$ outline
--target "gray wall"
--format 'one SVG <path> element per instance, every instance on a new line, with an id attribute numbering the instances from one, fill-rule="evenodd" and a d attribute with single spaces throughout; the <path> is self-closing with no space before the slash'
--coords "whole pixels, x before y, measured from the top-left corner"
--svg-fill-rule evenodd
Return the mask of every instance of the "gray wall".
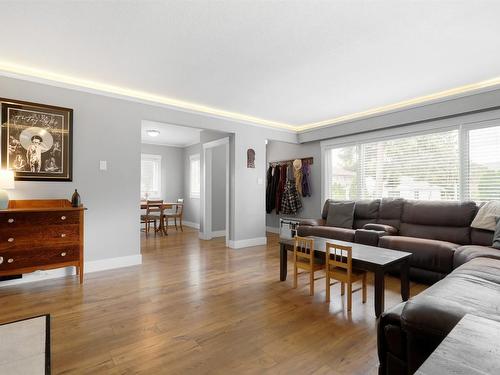
<path id="1" fill-rule="evenodd" d="M 226 202 L 226 152 L 224 144 L 223 146 L 219 146 L 212 149 L 212 231 L 220 231 L 225 230 Z"/>
<path id="2" fill-rule="evenodd" d="M 321 150 L 319 142 L 313 142 L 301 144 L 295 144 L 276 141 L 269 141 L 266 149 L 267 159 L 267 163 L 272 162 L 299 158 L 310 157 L 314 158 L 311 168 L 311 186 L 312 192 L 311 197 L 301 197 L 302 201 L 303 207 L 296 217 L 307 218 L 319 218 L 321 215 L 321 210 L 323 203 L 321 200 Z M 271 214 L 266 214 L 266 227 L 279 228 L 279 218 L 284 216 L 289 217 L 293 215 L 277 215 L 274 209 Z"/>
<path id="3" fill-rule="evenodd" d="M 199 225 L 200 221 L 200 198 L 191 198 L 189 189 L 190 185 L 190 156 L 196 154 L 201 154 L 201 144 L 197 144 L 190 146 L 183 149 L 183 164 L 184 168 L 183 181 L 183 185 L 184 207 L 184 211 L 183 213 L 185 221 L 191 222 Z"/>
<path id="4" fill-rule="evenodd" d="M 162 179 L 161 183 L 162 191 L 162 195 L 161 199 L 168 202 L 175 202 L 179 198 L 185 198 L 184 191 L 184 151 L 182 148 L 176 147 L 146 144 L 142 143 L 141 146 L 141 153 L 157 155 L 161 155 L 161 175 Z"/>

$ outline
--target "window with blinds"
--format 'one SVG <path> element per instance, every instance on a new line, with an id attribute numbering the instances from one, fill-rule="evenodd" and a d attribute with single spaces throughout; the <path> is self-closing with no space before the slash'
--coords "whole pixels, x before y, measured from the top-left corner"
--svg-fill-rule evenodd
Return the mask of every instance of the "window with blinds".
<path id="1" fill-rule="evenodd" d="M 141 154 L 141 199 L 156 199 L 161 198 L 161 156 L 157 155 Z"/>
<path id="2" fill-rule="evenodd" d="M 469 198 L 475 201 L 482 202 L 492 200 L 500 200 L 500 154 L 499 150 L 500 144 L 500 126 L 492 127 L 469 130 L 468 145 L 468 172 L 466 180 Z"/>
<path id="3" fill-rule="evenodd" d="M 460 172 L 459 129 L 449 131 L 417 135 L 357 144 L 328 150 L 326 164 L 327 197 L 334 199 L 371 199 L 385 197 L 425 200 L 460 200 Z"/>
<path id="4" fill-rule="evenodd" d="M 200 173 L 201 175 L 200 166 L 200 154 L 195 154 L 190 156 L 190 198 L 200 198 Z"/>

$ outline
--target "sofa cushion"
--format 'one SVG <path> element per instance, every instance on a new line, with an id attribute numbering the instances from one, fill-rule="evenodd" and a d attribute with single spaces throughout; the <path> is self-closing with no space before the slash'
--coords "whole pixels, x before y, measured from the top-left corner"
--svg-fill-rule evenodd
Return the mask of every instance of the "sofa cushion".
<path id="1" fill-rule="evenodd" d="M 470 244 L 470 227 L 457 227 L 437 226 L 414 224 L 401 223 L 399 235 L 413 237 L 443 241 L 455 243 L 463 245 Z"/>
<path id="2" fill-rule="evenodd" d="M 438 201 L 427 201 L 407 200 L 404 204 L 401 221 L 405 223 L 417 224 L 429 226 L 464 227 L 469 227 L 477 210 L 477 206 L 474 202 Z"/>
<path id="3" fill-rule="evenodd" d="M 496 228 L 493 236 L 493 240 L 492 247 L 497 248 L 495 249 L 500 249 L 500 217 L 497 217 L 496 220 Z"/>
<path id="4" fill-rule="evenodd" d="M 493 241 L 493 236 L 494 232 L 493 231 L 477 229 L 472 227 L 471 232 L 471 244 L 475 245 L 488 246 L 488 247 L 492 245 Z"/>
<path id="5" fill-rule="evenodd" d="M 469 313 L 495 320 L 500 320 L 500 314 L 498 314 L 500 307 L 500 260 L 481 258 L 476 258 L 456 269 L 444 279 L 407 301 L 401 315 L 402 324 L 406 332 L 433 337 L 444 338 L 465 314 Z"/>
<path id="6" fill-rule="evenodd" d="M 389 198 L 383 198 L 380 203 L 379 211 L 379 215 L 377 221 L 378 223 L 392 226 L 399 229 L 400 221 L 404 202 L 404 198 L 395 198 L 397 199 Z"/>
<path id="7" fill-rule="evenodd" d="M 471 224 L 471 227 L 479 229 L 494 231 L 496 227 L 496 217 L 500 216 L 500 201 L 489 201 L 482 205 L 479 209 L 474 219 Z"/>
<path id="8" fill-rule="evenodd" d="M 327 217 L 326 224 L 328 226 L 343 228 L 348 228 L 352 229 L 353 226 L 355 202 L 338 202 L 334 203 L 330 203 Z"/>
<path id="9" fill-rule="evenodd" d="M 453 264 L 453 251 L 461 245 L 443 241 L 401 236 L 384 236 L 379 239 L 379 247 L 409 252 L 413 253 L 410 259 L 410 266 L 443 273 L 447 273 L 451 272 Z"/>
<path id="10" fill-rule="evenodd" d="M 480 257 L 498 259 L 500 260 L 500 250 L 490 247 L 474 245 L 465 245 L 467 246 L 462 246 L 456 249 L 454 255 L 454 269 L 468 262 L 473 259 Z"/>
<path id="11" fill-rule="evenodd" d="M 376 223 L 378 216 L 380 203 L 380 199 L 373 200 L 362 200 L 356 201 L 355 208 L 353 229 L 359 229 L 363 228 L 365 224 L 372 223 Z"/>
<path id="12" fill-rule="evenodd" d="M 340 228 L 324 226 L 299 226 L 296 233 L 300 236 L 315 236 L 328 238 L 335 239 L 343 241 L 352 242 L 354 241 L 355 231 L 354 229 Z"/>

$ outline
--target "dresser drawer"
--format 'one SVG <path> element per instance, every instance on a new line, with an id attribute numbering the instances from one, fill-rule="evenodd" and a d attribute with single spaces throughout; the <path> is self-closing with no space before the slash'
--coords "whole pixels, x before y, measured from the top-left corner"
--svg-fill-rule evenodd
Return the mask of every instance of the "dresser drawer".
<path id="1" fill-rule="evenodd" d="M 79 258 L 79 246 L 63 246 L 43 249 L 41 248 L 24 251 L 0 251 L 0 271 L 12 270 L 22 268 L 27 268 L 31 267 L 42 266 L 59 263 L 77 261 Z"/>
<path id="2" fill-rule="evenodd" d="M 79 212 L 69 211 L 47 211 L 43 212 L 32 212 L 28 213 L 24 212 L 12 212 L 8 213 L 6 212 L 0 213 L 0 226 L 2 227 L 5 225 L 10 228 L 15 227 L 24 227 L 29 226 L 31 227 L 39 225 L 52 225 L 75 224 L 79 224 L 79 220 L 80 216 Z"/>
<path id="3" fill-rule="evenodd" d="M 79 224 L 65 224 L 63 225 L 31 226 L 27 227 L 19 226 L 4 226 L 0 227 L 0 249 L 12 247 L 16 245 L 23 246 L 44 245 L 72 242 L 79 242 Z"/>

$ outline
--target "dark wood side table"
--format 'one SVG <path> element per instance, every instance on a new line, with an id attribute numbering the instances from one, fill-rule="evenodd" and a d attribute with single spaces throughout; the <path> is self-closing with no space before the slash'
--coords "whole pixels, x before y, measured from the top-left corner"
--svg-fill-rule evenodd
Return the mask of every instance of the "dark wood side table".
<path id="1" fill-rule="evenodd" d="M 484 374 L 500 374 L 500 322 L 469 314 L 466 314 L 417 371 L 415 375 L 454 374 L 465 374 L 469 375 Z"/>
<path id="2" fill-rule="evenodd" d="M 383 248 L 325 238 L 311 236 L 314 240 L 314 246 L 315 256 L 319 259 L 325 260 L 325 251 L 327 242 L 348 246 L 352 248 L 352 263 L 353 267 L 361 270 L 372 271 L 375 275 L 375 293 L 374 304 L 375 314 L 377 319 L 384 310 L 385 275 L 389 270 L 400 269 L 401 289 L 401 294 L 403 301 L 407 301 L 410 293 L 409 278 L 409 260 L 411 253 L 399 251 Z M 287 251 L 293 251 L 294 239 L 280 239 L 280 280 L 285 282 L 287 275 Z"/>

